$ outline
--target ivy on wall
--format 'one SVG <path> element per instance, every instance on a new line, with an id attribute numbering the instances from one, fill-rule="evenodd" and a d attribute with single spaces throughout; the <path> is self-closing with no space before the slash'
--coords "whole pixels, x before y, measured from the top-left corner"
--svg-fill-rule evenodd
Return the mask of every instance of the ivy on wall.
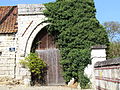
<path id="1" fill-rule="evenodd" d="M 63 70 L 63 75 L 66 82 L 67 84 L 70 80 L 70 79 L 74 77 L 80 84 L 82 88 L 85 88 L 89 80 L 85 75 L 84 77 L 84 69 L 90 62 L 91 64 L 90 53 L 90 47 L 93 45 L 108 45 L 109 42 L 108 39 L 106 32 L 102 25 L 100 25 L 98 20 L 96 19 L 95 15 L 96 11 L 93 0 L 56 0 L 56 2 L 45 4 L 46 8 L 46 9 L 44 12 L 45 16 L 48 17 L 48 22 L 51 23 L 47 28 L 49 32 L 55 36 L 56 44 L 57 44 L 59 49 L 60 49 L 62 58 L 60 63 L 61 63 Z"/>

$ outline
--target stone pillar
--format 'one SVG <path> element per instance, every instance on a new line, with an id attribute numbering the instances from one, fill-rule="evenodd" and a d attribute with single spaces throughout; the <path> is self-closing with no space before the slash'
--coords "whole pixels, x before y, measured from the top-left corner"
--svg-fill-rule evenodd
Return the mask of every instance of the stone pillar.
<path id="1" fill-rule="evenodd" d="M 93 89 L 97 88 L 94 86 L 96 86 L 95 83 L 96 83 L 95 80 L 94 67 L 94 66 L 96 62 L 100 62 L 106 60 L 106 48 L 108 48 L 104 45 L 101 45 L 97 46 L 93 46 L 91 47 L 91 51 L 92 65 L 91 64 L 92 72 L 92 76 L 91 80 Z"/>
<path id="2" fill-rule="evenodd" d="M 107 60 L 106 59 L 106 50 L 104 49 L 108 48 L 104 45 L 100 45 L 102 46 L 92 46 L 91 49 L 91 53 L 92 63 L 93 67 L 96 62 Z"/>
<path id="3" fill-rule="evenodd" d="M 24 79 L 25 77 L 25 80 L 28 76 L 30 79 L 30 73 L 28 69 L 22 67 L 19 62 L 20 62 L 20 60 L 24 59 L 25 56 L 30 53 L 31 47 L 34 40 L 34 39 L 41 29 L 47 25 L 49 24 L 44 23 L 46 24 L 41 23 L 43 24 L 40 23 L 46 20 L 46 18 L 43 13 L 44 9 L 45 11 L 45 6 L 41 4 L 19 4 L 18 7 L 18 32 L 16 34 L 17 42 L 17 46 L 16 61 L 16 78 L 19 79 Z"/>

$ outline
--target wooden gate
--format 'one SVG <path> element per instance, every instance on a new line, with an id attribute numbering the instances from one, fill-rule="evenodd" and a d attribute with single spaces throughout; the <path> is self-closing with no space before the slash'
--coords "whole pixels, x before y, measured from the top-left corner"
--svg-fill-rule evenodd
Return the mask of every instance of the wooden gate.
<path id="1" fill-rule="evenodd" d="M 61 72 L 61 68 L 59 63 L 60 57 L 60 53 L 58 49 L 57 49 L 54 41 L 54 37 L 48 34 L 46 30 L 44 29 L 40 31 L 36 37 L 33 43 L 32 50 L 35 50 L 37 52 L 41 59 L 43 59 L 47 64 L 47 69 L 48 67 L 46 79 L 47 85 L 63 85 L 64 83 L 63 76 L 62 78 Z"/>

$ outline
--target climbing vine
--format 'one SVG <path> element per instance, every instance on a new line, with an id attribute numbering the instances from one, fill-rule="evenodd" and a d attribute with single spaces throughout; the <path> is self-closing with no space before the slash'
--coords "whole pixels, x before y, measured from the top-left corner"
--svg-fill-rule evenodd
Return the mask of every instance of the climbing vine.
<path id="1" fill-rule="evenodd" d="M 89 79 L 85 76 L 84 75 L 84 70 L 86 66 L 90 63 L 91 63 L 90 54 L 90 47 L 93 45 L 108 45 L 108 38 L 106 33 L 105 30 L 102 25 L 100 25 L 98 20 L 96 19 L 95 15 L 96 11 L 93 0 L 56 0 L 56 2 L 45 4 L 46 8 L 46 9 L 44 12 L 45 16 L 49 18 L 48 19 L 47 22 L 51 23 L 47 28 L 50 33 L 55 36 L 56 43 L 58 46 L 58 47 L 60 50 L 62 58 L 60 62 L 62 66 L 63 70 L 63 75 L 66 82 L 67 83 L 69 82 L 71 78 L 75 78 L 76 81 L 80 82 L 81 87 L 84 89 L 89 82 Z"/>

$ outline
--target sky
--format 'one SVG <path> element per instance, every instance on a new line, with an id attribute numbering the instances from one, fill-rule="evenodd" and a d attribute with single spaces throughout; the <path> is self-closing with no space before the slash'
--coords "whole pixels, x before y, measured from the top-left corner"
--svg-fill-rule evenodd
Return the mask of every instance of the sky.
<path id="1" fill-rule="evenodd" d="M 97 11 L 96 16 L 97 18 L 100 22 L 102 25 L 104 22 L 111 21 L 115 21 L 120 22 L 120 0 L 94 0 L 96 9 Z M 12 6 L 10 5 L 14 6 L 12 5 L 23 4 L 41 4 L 49 2 L 52 2 L 56 0 L 0 0 L 0 6 Z"/>

